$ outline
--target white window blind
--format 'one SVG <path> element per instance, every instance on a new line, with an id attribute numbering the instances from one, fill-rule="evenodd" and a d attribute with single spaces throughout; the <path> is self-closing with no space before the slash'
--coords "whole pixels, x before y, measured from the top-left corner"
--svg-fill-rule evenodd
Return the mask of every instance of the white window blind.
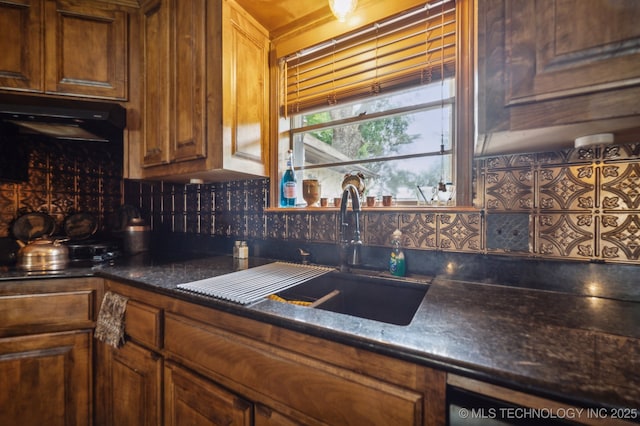
<path id="1" fill-rule="evenodd" d="M 455 75 L 456 49 L 456 17 L 454 0 L 430 1 L 425 5 L 379 22 L 365 28 L 304 50 L 283 59 L 284 99 L 282 107 L 285 116 L 358 99 L 407 87 L 434 82 Z"/>

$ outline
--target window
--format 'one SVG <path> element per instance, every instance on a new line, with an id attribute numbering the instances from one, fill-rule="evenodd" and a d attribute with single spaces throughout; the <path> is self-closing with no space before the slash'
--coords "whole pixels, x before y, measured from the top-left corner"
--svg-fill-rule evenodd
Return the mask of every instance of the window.
<path id="1" fill-rule="evenodd" d="M 423 194 L 430 200 L 429 188 L 456 181 L 456 39 L 456 6 L 454 0 L 445 0 L 430 3 L 331 41 L 309 48 L 283 59 L 281 69 L 284 98 L 282 114 L 290 120 L 290 143 L 294 150 L 295 166 L 300 187 L 302 179 L 317 178 L 322 186 L 322 196 L 332 198 L 341 194 L 341 183 L 346 173 L 360 173 L 365 176 L 367 195 L 380 196 L 392 194 L 399 205 L 416 205 L 424 202 Z M 299 189 L 297 203 L 305 206 Z"/>

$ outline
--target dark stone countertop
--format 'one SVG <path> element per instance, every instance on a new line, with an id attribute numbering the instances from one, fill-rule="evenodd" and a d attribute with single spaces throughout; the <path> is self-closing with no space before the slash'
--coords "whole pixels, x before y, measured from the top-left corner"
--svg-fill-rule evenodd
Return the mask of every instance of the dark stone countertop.
<path id="1" fill-rule="evenodd" d="M 66 273 L 68 277 L 94 275 L 124 281 L 136 286 L 192 302 L 370 350 L 571 404 L 631 408 L 640 406 L 640 303 L 503 286 L 451 280 L 436 277 L 410 325 L 400 326 L 267 300 L 245 307 L 178 289 L 178 284 L 229 273 L 242 268 L 231 256 L 213 256 L 196 259 L 160 260 L 141 257 Z M 0 271 L 0 280 L 21 278 L 19 273 Z M 249 268 L 270 262 L 266 259 L 250 258 L 248 263 Z"/>

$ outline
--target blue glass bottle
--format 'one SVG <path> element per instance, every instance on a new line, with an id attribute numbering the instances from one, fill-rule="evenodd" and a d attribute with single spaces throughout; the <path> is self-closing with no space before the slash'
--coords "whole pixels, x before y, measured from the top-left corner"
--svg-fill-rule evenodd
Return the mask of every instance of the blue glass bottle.
<path id="1" fill-rule="evenodd" d="M 293 164 L 293 151 L 288 149 L 287 158 L 287 167 L 281 179 L 280 192 L 280 207 L 295 207 L 296 203 L 296 186 L 297 182 Z"/>

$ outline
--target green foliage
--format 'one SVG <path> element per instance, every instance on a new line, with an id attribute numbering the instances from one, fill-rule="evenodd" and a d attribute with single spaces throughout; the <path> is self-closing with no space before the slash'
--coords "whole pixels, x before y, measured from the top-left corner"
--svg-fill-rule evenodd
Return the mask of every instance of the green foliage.
<path id="1" fill-rule="evenodd" d="M 409 144 L 419 136 L 406 134 L 409 125 L 409 121 L 408 117 L 398 116 L 378 120 L 370 121 L 360 124 L 359 129 L 363 142 L 358 151 L 358 158 L 383 157 L 398 152 L 399 147 L 404 144 Z"/>
<path id="2" fill-rule="evenodd" d="M 312 125 L 326 123 L 332 120 L 329 111 L 326 111 L 317 113 L 304 116 L 305 121 L 305 125 Z M 333 144 L 333 129 L 325 129 L 321 130 L 310 132 L 311 135 L 321 141 L 329 145 Z"/>
<path id="3" fill-rule="evenodd" d="M 402 152 L 402 146 L 418 141 L 422 135 L 408 133 L 414 116 L 410 114 L 374 119 L 359 121 L 351 125 L 345 125 L 309 132 L 312 136 L 325 143 L 352 159 L 386 158 Z M 434 185 L 439 181 L 440 167 L 434 165 L 434 161 L 425 159 L 424 168 L 418 172 L 403 167 L 403 161 L 365 163 L 371 193 L 379 194 L 386 193 L 396 194 L 405 193 L 415 188 L 416 184 L 425 185 Z M 380 100 L 304 115 L 305 126 L 332 122 L 353 117 L 362 117 L 393 108 L 388 99 Z"/>

